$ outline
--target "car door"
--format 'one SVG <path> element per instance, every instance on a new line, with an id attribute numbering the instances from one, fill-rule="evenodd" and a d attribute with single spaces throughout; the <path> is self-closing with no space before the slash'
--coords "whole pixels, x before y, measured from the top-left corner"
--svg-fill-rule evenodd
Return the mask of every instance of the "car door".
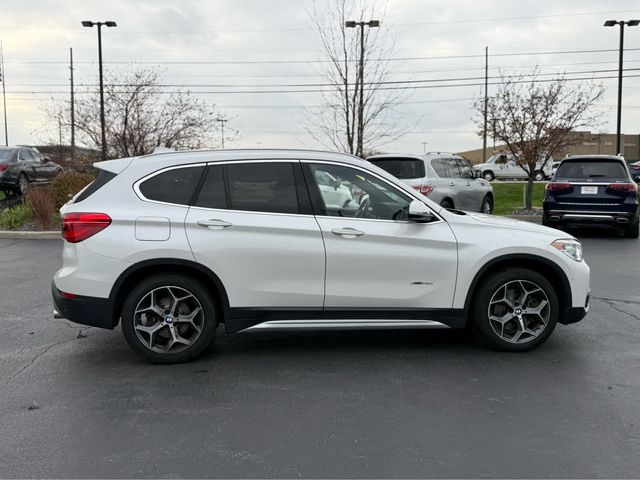
<path id="1" fill-rule="evenodd" d="M 500 179 L 508 178 L 509 174 L 508 163 L 508 159 L 506 154 L 502 154 L 495 160 L 495 167 L 494 174 L 496 178 L 502 178 Z"/>
<path id="2" fill-rule="evenodd" d="M 451 308 L 457 268 L 457 250 L 456 241 L 448 224 L 440 219 L 428 224 L 407 221 L 408 206 L 414 198 L 375 174 L 354 166 L 302 161 L 318 222 L 322 231 L 326 250 L 325 314 L 349 311 L 348 315 L 381 315 L 381 308 L 391 316 L 391 312 L 399 313 L 425 309 Z M 327 172 L 345 184 L 362 192 L 356 211 L 337 211 L 327 207 L 315 180 L 317 171 Z"/>
<path id="3" fill-rule="evenodd" d="M 325 254 L 321 232 L 312 212 L 299 161 L 274 161 L 246 161 L 209 164 L 198 198 L 188 212 L 185 223 L 188 239 L 196 261 L 206 266 L 218 276 L 226 289 L 232 314 L 252 312 L 254 317 L 260 317 L 258 311 L 283 311 L 295 309 L 317 312 L 319 318 L 323 304 L 324 294 Z"/>
<path id="4" fill-rule="evenodd" d="M 445 160 L 449 174 L 450 185 L 454 196 L 454 207 L 461 210 L 470 210 L 470 203 L 468 189 L 468 182 L 466 178 L 463 178 L 458 159 L 454 157 L 448 157 L 443 160 Z"/>
<path id="5" fill-rule="evenodd" d="M 33 169 L 35 173 L 35 182 L 46 182 L 50 181 L 50 176 L 49 169 L 47 165 L 43 160 L 40 154 L 32 149 L 28 149 L 28 154 L 31 156 L 32 160 Z"/>
<path id="6" fill-rule="evenodd" d="M 38 182 L 38 171 L 36 170 L 35 159 L 31 153 L 28 149 L 23 148 L 19 150 L 18 157 L 18 161 L 20 165 L 20 170 L 26 174 L 30 182 Z"/>

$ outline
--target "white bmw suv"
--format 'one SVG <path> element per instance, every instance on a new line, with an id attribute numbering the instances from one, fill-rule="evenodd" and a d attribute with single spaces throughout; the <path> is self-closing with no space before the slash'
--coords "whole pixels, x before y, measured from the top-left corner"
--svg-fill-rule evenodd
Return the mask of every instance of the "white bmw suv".
<path id="1" fill-rule="evenodd" d="M 235 150 L 162 153 L 97 163 L 98 179 L 62 208 L 64 246 L 62 267 L 55 275 L 52 286 L 56 316 L 82 324 L 111 329 L 121 323 L 125 338 L 134 349 L 154 361 L 164 363 L 182 362 L 200 354 L 212 341 L 219 323 L 228 333 L 264 329 L 315 329 L 472 327 L 494 348 L 513 351 L 530 350 L 545 341 L 558 323 L 574 323 L 585 317 L 589 302 L 589 269 L 582 257 L 581 244 L 563 232 L 528 223 L 442 208 L 373 164 L 345 154 L 289 150 Z"/>

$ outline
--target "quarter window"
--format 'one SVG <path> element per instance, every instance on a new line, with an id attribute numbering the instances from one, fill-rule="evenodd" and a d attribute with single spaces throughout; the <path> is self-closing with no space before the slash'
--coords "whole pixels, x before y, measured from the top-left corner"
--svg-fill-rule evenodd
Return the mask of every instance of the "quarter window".
<path id="1" fill-rule="evenodd" d="M 323 214 L 329 216 L 355 217 L 373 219 L 396 220 L 408 220 L 408 208 L 411 201 L 410 197 L 374 176 L 359 170 L 342 166 L 323 164 L 313 164 L 309 167 L 322 201 L 321 209 Z M 323 183 L 320 179 L 328 177 L 335 179 L 330 185 Z"/>
<path id="2" fill-rule="evenodd" d="M 204 167 L 185 167 L 170 170 L 163 172 L 148 179 L 141 183 L 139 187 L 140 191 L 145 198 L 152 200 L 168 203 L 183 205 L 189 205 L 199 181 L 203 173 Z"/>
<path id="3" fill-rule="evenodd" d="M 267 163 L 252 163 L 232 164 L 226 165 L 226 174 L 229 192 L 229 207 L 234 210 L 280 213 L 299 213 L 300 211 L 294 175 L 293 164 L 285 162 L 271 162 Z"/>

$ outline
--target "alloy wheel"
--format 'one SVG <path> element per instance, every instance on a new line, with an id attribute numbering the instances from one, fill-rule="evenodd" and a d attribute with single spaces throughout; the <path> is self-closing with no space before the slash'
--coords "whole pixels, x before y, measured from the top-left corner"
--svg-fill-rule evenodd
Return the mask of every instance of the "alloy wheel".
<path id="1" fill-rule="evenodd" d="M 22 173 L 19 177 L 19 181 L 18 179 L 20 193 L 22 194 L 26 193 L 26 192 L 28 188 L 28 181 L 27 177 L 23 174 Z"/>
<path id="2" fill-rule="evenodd" d="M 193 345 L 201 335 L 204 325 L 204 312 L 202 306 L 196 297 L 186 289 L 175 286 L 163 286 L 154 289 L 143 296 L 136 306 L 133 319 L 136 336 L 144 346 L 155 352 L 164 354 L 181 352 Z"/>
<path id="3" fill-rule="evenodd" d="M 514 280 L 506 283 L 499 287 L 493 294 L 489 303 L 488 312 L 489 322 L 492 330 L 499 338 L 509 343 L 520 344 L 528 343 L 542 334 L 548 325 L 550 317 L 550 305 L 549 298 L 541 287 L 531 281 L 523 280 Z"/>

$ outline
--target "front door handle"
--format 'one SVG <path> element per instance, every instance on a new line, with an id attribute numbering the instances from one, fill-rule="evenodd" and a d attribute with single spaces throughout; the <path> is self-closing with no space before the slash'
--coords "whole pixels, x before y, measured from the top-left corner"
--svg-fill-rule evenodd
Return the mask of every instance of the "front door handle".
<path id="1" fill-rule="evenodd" d="M 213 230 L 218 230 L 230 227 L 234 224 L 218 219 L 210 219 L 208 220 L 201 220 L 197 221 L 198 225 L 209 228 Z"/>
<path id="2" fill-rule="evenodd" d="M 451 187 L 455 186 L 455 184 L 456 183 L 452 182 L 450 184 Z"/>
<path id="3" fill-rule="evenodd" d="M 361 231 L 348 227 L 343 227 L 345 228 L 336 228 L 331 230 L 333 234 L 343 236 L 341 237 L 348 238 L 355 238 L 361 236 L 363 236 L 365 233 Z"/>

